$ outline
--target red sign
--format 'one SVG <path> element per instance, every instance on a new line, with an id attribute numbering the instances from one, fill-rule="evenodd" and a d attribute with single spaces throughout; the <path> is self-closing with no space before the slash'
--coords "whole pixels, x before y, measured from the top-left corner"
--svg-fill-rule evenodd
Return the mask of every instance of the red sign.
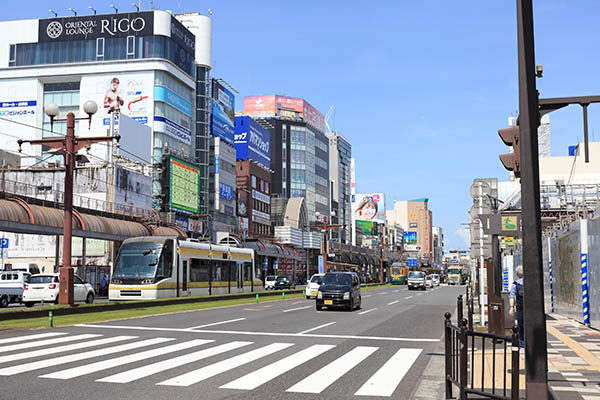
<path id="1" fill-rule="evenodd" d="M 320 131 L 325 133 L 325 126 L 324 115 L 311 105 L 305 99 L 274 95 L 268 95 L 264 96 L 249 96 L 244 98 L 244 113 L 254 118 L 269 117 L 278 115 L 278 109 L 280 108 L 297 111 L 300 117 L 308 124 Z"/>

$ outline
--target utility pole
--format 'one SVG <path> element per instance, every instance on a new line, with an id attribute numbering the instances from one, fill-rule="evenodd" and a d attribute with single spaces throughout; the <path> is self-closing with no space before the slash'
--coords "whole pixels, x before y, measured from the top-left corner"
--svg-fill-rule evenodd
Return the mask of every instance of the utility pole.
<path id="1" fill-rule="evenodd" d="M 327 273 L 327 268 L 328 246 L 328 231 L 341 226 L 340 224 L 327 224 L 327 216 L 323 216 L 323 225 L 318 225 L 320 224 L 310 226 L 311 228 L 320 229 L 323 234 L 323 273 Z M 318 220 L 319 214 L 317 211 L 316 216 Z"/>
<path id="2" fill-rule="evenodd" d="M 44 145 L 61 151 L 64 157 L 65 171 L 64 216 L 63 255 L 63 262 L 59 270 L 59 304 L 74 305 L 74 272 L 71 262 L 73 204 L 73 175 L 76 159 L 76 152 L 95 143 L 112 141 L 121 137 L 104 136 L 79 138 L 75 136 L 75 120 L 89 120 L 90 127 L 92 115 L 96 113 L 98 108 L 97 104 L 92 101 L 86 101 L 83 107 L 88 116 L 84 118 L 76 118 L 74 113 L 69 112 L 66 119 L 58 119 L 54 118 L 60 113 L 57 104 L 47 104 L 44 110 L 51 120 L 51 128 L 55 121 L 66 121 L 67 136 L 32 140 L 18 140 L 20 153 L 22 143 L 28 143 L 34 145 Z"/>
<path id="3" fill-rule="evenodd" d="M 545 400 L 549 398 L 547 379 L 547 335 L 544 309 L 543 286 L 540 198 L 538 144 L 537 130 L 539 123 L 538 93 L 536 88 L 534 38 L 532 0 L 517 0 L 518 57 L 520 136 L 522 225 L 524 288 L 524 326 L 525 334 L 526 398 Z"/>
<path id="4" fill-rule="evenodd" d="M 480 219 L 479 222 L 479 246 L 480 254 L 479 261 L 480 265 L 479 274 L 479 292 L 480 316 L 480 320 L 481 326 L 485 326 L 484 314 L 485 306 L 485 302 L 484 298 L 485 292 L 484 284 L 485 280 L 484 255 L 484 248 L 483 239 L 484 235 L 483 230 L 483 225 Z M 478 189 L 478 196 L 479 214 L 481 215 L 483 212 L 483 182 L 479 182 Z"/>

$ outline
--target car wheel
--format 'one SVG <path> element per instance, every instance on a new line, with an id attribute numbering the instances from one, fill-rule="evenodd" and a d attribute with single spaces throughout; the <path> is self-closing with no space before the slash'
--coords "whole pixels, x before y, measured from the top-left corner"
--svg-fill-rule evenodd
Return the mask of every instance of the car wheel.
<path id="1" fill-rule="evenodd" d="M 34 303 L 35 302 L 26 302 L 24 303 L 26 307 L 30 308 L 33 307 Z"/>
<path id="2" fill-rule="evenodd" d="M 87 297 L 85 302 L 89 304 L 93 303 L 94 299 L 94 295 L 92 293 L 88 293 Z"/>
<path id="3" fill-rule="evenodd" d="M 356 309 L 360 309 L 362 304 L 362 298 L 363 297 L 359 296 L 359 302 L 356 308 Z"/>
<path id="4" fill-rule="evenodd" d="M 322 306 L 316 305 L 316 309 L 317 311 L 321 311 L 322 310 Z"/>
<path id="5" fill-rule="evenodd" d="M 3 296 L 0 300 L 0 308 L 4 308 L 8 307 L 9 303 L 9 300 L 7 296 Z"/>

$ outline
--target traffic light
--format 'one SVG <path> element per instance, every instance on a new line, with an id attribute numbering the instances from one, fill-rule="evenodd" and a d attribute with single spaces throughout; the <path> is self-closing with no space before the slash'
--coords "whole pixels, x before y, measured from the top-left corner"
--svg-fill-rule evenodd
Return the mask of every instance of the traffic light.
<path id="1" fill-rule="evenodd" d="M 515 126 L 498 130 L 499 135 L 502 140 L 507 146 L 511 146 L 513 150 L 511 153 L 504 154 L 500 154 L 499 158 L 505 168 L 510 171 L 513 171 L 515 177 L 520 177 L 520 129 L 518 125 Z"/>

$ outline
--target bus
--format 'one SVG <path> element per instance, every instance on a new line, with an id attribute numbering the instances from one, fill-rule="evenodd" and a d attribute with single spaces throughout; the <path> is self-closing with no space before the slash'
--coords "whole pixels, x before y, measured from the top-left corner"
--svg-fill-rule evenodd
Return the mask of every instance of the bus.
<path id="1" fill-rule="evenodd" d="M 114 264 L 109 285 L 109 300 L 125 300 L 150 299 L 246 292 L 262 287 L 262 282 L 256 278 L 260 272 L 256 270 L 254 259 L 254 250 L 200 242 L 194 239 L 181 240 L 175 237 L 136 237 L 123 241 Z"/>
<path id="2" fill-rule="evenodd" d="M 467 272 L 466 268 L 460 265 L 454 265 L 448 266 L 447 273 L 447 278 L 448 284 L 453 285 L 462 285 L 466 283 L 468 271 Z"/>
<path id="3" fill-rule="evenodd" d="M 393 263 L 389 269 L 390 283 L 394 285 L 402 285 L 406 284 L 408 272 L 409 268 L 398 263 Z"/>

